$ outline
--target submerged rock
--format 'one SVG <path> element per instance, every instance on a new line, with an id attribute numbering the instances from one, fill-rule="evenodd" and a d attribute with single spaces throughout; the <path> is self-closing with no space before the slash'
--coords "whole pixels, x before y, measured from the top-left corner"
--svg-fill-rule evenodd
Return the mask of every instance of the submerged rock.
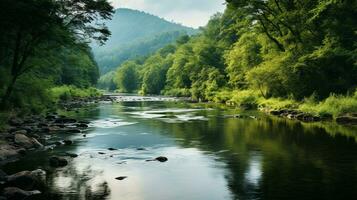
<path id="1" fill-rule="evenodd" d="M 72 145 L 73 143 L 73 141 L 69 140 L 65 140 L 62 142 L 66 145 Z"/>
<path id="2" fill-rule="evenodd" d="M 31 191 L 22 190 L 22 189 L 15 187 L 8 187 L 3 190 L 3 194 L 7 199 L 8 200 L 22 200 L 27 199 L 35 195 L 40 195 L 41 193 L 41 192 L 37 190 Z"/>
<path id="3" fill-rule="evenodd" d="M 82 123 L 75 125 L 79 128 L 86 128 L 90 127 L 86 124 Z"/>
<path id="4" fill-rule="evenodd" d="M 38 169 L 37 170 L 31 171 L 24 171 L 16 173 L 7 177 L 7 181 L 6 186 L 17 187 L 26 190 L 40 189 L 45 187 L 46 181 L 46 173 L 44 170 Z"/>
<path id="5" fill-rule="evenodd" d="M 164 162 L 168 161 L 168 158 L 166 157 L 161 156 L 154 159 L 148 160 L 145 161 L 155 161 Z"/>
<path id="6" fill-rule="evenodd" d="M 77 129 L 69 129 L 65 131 L 68 133 L 81 133 L 81 130 Z"/>
<path id="7" fill-rule="evenodd" d="M 55 167 L 63 167 L 67 165 L 68 165 L 68 161 L 64 158 L 59 157 L 55 156 L 51 157 L 49 160 L 50 166 Z"/>
<path id="8" fill-rule="evenodd" d="M 129 177 L 125 176 L 119 176 L 121 177 L 117 177 L 114 179 L 119 180 L 123 180 Z"/>
<path id="9" fill-rule="evenodd" d="M 67 153 L 64 155 L 71 157 L 71 158 L 75 158 L 79 156 L 78 155 L 73 153 Z"/>

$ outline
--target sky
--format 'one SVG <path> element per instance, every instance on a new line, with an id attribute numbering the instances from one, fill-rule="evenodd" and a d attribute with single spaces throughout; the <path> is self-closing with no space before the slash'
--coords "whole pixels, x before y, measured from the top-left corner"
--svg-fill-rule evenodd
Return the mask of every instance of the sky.
<path id="1" fill-rule="evenodd" d="M 201 26 L 205 26 L 212 15 L 218 12 L 223 12 L 225 7 L 224 2 L 226 0 L 110 0 L 113 4 L 115 8 L 129 8 L 147 12 L 158 16 L 164 18 L 169 21 L 173 21 L 188 26 L 196 28 Z"/>

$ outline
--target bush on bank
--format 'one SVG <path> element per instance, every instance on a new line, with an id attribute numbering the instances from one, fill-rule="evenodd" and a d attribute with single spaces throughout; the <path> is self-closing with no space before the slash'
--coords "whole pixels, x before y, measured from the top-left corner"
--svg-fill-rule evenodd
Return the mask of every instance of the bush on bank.
<path id="1" fill-rule="evenodd" d="M 101 96 L 103 94 L 97 89 L 92 87 L 84 89 L 69 85 L 65 85 L 63 86 L 55 87 L 50 90 L 51 95 L 54 100 L 56 101 L 63 100 L 61 101 L 66 101 L 78 98 L 97 97 Z"/>

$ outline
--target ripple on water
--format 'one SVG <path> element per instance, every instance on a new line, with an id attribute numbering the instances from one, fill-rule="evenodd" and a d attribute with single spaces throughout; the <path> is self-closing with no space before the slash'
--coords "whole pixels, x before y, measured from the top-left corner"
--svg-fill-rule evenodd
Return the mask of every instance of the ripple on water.
<path id="1" fill-rule="evenodd" d="M 156 119 L 169 123 L 177 123 L 193 121 L 198 120 L 204 121 L 208 120 L 206 117 L 202 116 L 198 116 L 196 113 L 199 111 L 206 110 L 204 109 L 159 109 L 161 110 L 156 110 L 137 112 L 128 112 L 136 118 L 149 119 Z"/>
<path id="2" fill-rule="evenodd" d="M 121 119 L 110 118 L 106 118 L 104 119 L 96 120 L 91 122 L 89 125 L 89 127 L 102 128 L 114 128 L 122 126 L 126 126 L 130 125 L 137 124 L 137 122 L 126 122 Z"/>

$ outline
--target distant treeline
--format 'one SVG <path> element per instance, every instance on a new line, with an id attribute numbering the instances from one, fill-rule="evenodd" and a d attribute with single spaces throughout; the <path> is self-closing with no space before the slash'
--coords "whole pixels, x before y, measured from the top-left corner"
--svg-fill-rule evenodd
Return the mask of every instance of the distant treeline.
<path id="1" fill-rule="evenodd" d="M 353 95 L 357 84 L 357 2 L 352 0 L 338 0 L 334 1 L 326 0 L 307 0 L 297 1 L 269 0 L 265 1 L 255 0 L 229 0 L 224 13 L 213 16 L 200 35 L 189 37 L 182 37 L 174 44 L 161 49 L 151 56 L 144 59 L 134 60 L 126 62 L 120 66 L 115 74 L 113 73 L 104 78 L 113 77 L 112 88 L 116 87 L 120 92 L 132 92 L 136 91 L 143 94 L 161 94 L 177 96 L 189 96 L 197 100 L 226 102 L 230 101 L 254 101 L 258 98 L 278 98 L 294 100 L 302 100 L 309 97 L 319 101 L 333 94 Z"/>

